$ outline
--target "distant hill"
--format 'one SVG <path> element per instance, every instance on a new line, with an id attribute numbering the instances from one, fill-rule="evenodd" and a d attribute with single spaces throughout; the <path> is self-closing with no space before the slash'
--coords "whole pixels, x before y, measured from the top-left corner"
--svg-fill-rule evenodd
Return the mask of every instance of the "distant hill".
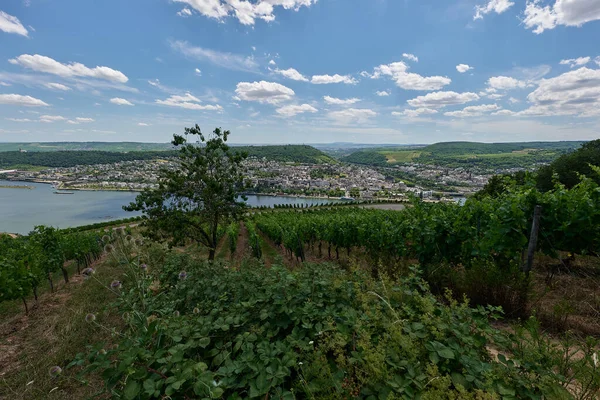
<path id="1" fill-rule="evenodd" d="M 77 165 L 84 165 L 107 164 L 124 161 L 147 160 L 151 159 L 173 157 L 177 155 L 177 150 L 149 151 L 130 151 L 126 152 L 90 150 L 47 150 L 51 148 L 57 149 L 66 144 L 57 145 L 45 146 L 43 151 L 0 151 L 0 168 L 5 169 L 17 166 L 21 168 L 28 166 L 63 167 L 71 167 Z M 249 156 L 282 162 L 291 162 L 313 164 L 333 163 L 338 162 L 324 153 L 310 146 L 302 145 L 282 145 L 280 146 L 235 146 L 234 150 L 247 152 Z M 118 144 L 114 146 L 127 147 L 122 143 Z M 126 145 L 137 145 L 140 143 L 130 143 Z M 73 143 L 66 143 L 67 147 Z M 0 149 L 4 144 L 0 144 Z M 33 143 L 33 148 L 37 148 Z"/>
<path id="2" fill-rule="evenodd" d="M 15 151 L 23 150 L 29 152 L 73 151 L 94 151 L 121 152 L 154 151 L 163 151 L 173 149 L 173 146 L 169 143 L 153 143 L 131 142 L 46 142 L 16 143 L 0 142 L 0 152 Z"/>
<path id="3" fill-rule="evenodd" d="M 343 161 L 368 165 L 385 166 L 407 163 L 432 164 L 454 168 L 459 167 L 472 168 L 497 169 L 528 168 L 539 165 L 550 163 L 562 155 L 579 148 L 585 142 L 579 141 L 569 142 L 537 142 L 503 143 L 452 142 L 438 143 L 420 148 L 416 147 L 379 148 L 358 150 L 340 159 Z"/>

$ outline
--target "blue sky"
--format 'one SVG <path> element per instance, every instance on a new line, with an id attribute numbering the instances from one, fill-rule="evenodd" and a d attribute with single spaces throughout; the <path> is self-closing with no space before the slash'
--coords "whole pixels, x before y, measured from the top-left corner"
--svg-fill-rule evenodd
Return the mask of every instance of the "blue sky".
<path id="1" fill-rule="evenodd" d="M 196 122 L 207 132 L 218 126 L 232 130 L 231 143 L 323 143 L 343 141 L 365 143 L 427 143 L 456 140 L 491 142 L 594 139 L 599 137 L 600 101 L 600 0 L 191 0 L 111 0 L 97 1 L 65 0 L 3 0 L 0 6 L 0 141 L 131 141 L 164 142 Z"/>

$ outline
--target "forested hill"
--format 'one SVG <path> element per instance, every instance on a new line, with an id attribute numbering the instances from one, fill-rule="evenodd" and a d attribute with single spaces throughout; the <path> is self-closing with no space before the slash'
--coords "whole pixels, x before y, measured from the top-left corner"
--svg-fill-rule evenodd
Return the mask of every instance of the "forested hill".
<path id="1" fill-rule="evenodd" d="M 382 166 L 407 163 L 433 164 L 453 168 L 462 167 L 467 168 L 476 167 L 490 169 L 528 168 L 550 163 L 562 155 L 569 153 L 581 147 L 584 142 L 580 141 L 572 141 L 570 142 L 538 142 L 502 143 L 448 142 L 435 144 L 420 148 L 390 148 L 390 147 L 360 150 L 341 159 L 345 161 L 360 164 Z"/>
<path id="2" fill-rule="evenodd" d="M 172 157 L 177 155 L 177 150 L 155 151 L 115 152 L 90 150 L 91 151 L 58 151 L 30 152 L 10 151 L 0 152 L 0 169 L 19 166 L 72 167 L 78 165 L 108 164 L 118 162 Z M 301 145 L 282 145 L 280 146 L 247 146 L 233 147 L 238 151 L 246 151 L 250 157 L 265 158 L 269 160 L 284 162 L 313 163 L 317 164 L 335 162 L 331 157 L 312 147 Z"/>

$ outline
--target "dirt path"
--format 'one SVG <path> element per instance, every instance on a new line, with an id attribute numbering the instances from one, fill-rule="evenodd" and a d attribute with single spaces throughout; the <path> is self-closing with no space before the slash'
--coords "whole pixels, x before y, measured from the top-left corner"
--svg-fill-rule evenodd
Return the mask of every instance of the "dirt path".
<path id="1" fill-rule="evenodd" d="M 240 226 L 235 253 L 234 253 L 232 258 L 234 265 L 239 266 L 244 258 L 250 255 L 250 247 L 247 228 L 243 222 L 240 222 Z"/>

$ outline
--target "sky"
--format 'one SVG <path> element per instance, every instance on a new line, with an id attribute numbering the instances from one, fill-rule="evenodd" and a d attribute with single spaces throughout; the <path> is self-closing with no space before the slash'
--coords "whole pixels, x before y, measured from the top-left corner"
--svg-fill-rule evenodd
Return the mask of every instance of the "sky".
<path id="1" fill-rule="evenodd" d="M 197 123 L 206 133 L 218 126 L 231 131 L 230 142 L 264 144 L 353 142 L 410 144 L 452 141 L 506 142 L 548 140 L 586 140 L 600 138 L 600 0 L 115 0 L 92 1 L 70 0 L 1 0 L 0 5 L 0 142 L 79 141 L 118 141 L 169 142 L 173 134 Z"/>

